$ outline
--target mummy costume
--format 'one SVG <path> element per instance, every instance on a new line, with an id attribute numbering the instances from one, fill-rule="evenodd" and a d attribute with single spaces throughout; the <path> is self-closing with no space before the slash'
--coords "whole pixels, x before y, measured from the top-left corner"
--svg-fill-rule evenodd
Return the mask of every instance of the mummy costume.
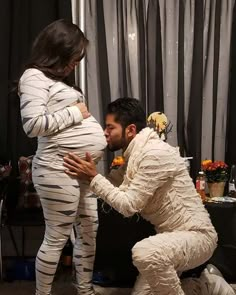
<path id="1" fill-rule="evenodd" d="M 33 162 L 33 181 L 40 198 L 44 214 L 46 227 L 44 240 L 38 252 L 36 262 L 36 295 L 42 295 L 51 294 L 51 286 L 62 250 L 71 232 L 74 222 L 77 233 L 73 256 L 76 270 L 77 286 L 79 294 L 93 295 L 92 278 L 95 251 L 95 242 L 98 222 L 97 209 L 97 201 L 90 190 L 88 185 L 65 174 L 63 163 L 63 156 L 72 151 L 83 158 L 88 151 L 97 163 L 101 157 L 106 146 L 106 142 L 102 128 L 92 116 L 84 120 L 78 107 L 72 104 L 84 101 L 81 93 L 62 82 L 49 79 L 41 71 L 32 68 L 25 71 L 20 80 L 19 89 L 23 127 L 28 137 L 38 137 L 38 147 Z"/>
<path id="2" fill-rule="evenodd" d="M 137 213 L 154 225 L 156 230 L 157 234 L 139 242 L 132 248 L 133 262 L 140 272 L 132 294 L 137 295 L 153 294 L 158 295 L 180 295 L 185 294 L 180 284 L 179 273 L 194 268 L 204 263 L 212 256 L 217 244 L 217 235 L 214 228 L 190 177 L 184 163 L 177 150 L 161 140 L 153 130 L 148 127 L 139 132 L 130 143 L 124 154 L 126 165 L 116 170 L 112 171 L 108 179 L 99 174 L 95 176 L 91 182 L 90 187 L 94 193 L 105 201 L 122 214 L 127 217 Z"/>

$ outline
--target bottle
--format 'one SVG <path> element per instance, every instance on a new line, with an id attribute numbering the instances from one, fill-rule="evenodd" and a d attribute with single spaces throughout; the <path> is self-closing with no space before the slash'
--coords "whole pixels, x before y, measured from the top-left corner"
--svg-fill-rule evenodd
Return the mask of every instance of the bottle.
<path id="1" fill-rule="evenodd" d="M 236 182 L 235 184 L 236 180 L 236 166 L 234 165 L 232 165 L 231 168 L 230 176 L 228 186 L 228 195 L 231 197 L 236 197 Z"/>
<path id="2" fill-rule="evenodd" d="M 205 190 L 205 176 L 203 171 L 199 171 L 199 172 L 196 179 L 196 189 L 198 193 L 201 197 L 202 201 L 205 201 L 206 197 Z"/>

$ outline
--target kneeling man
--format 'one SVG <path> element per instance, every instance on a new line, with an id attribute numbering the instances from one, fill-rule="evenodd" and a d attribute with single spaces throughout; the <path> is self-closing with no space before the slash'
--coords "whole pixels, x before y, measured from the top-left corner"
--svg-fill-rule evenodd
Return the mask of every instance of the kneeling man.
<path id="1" fill-rule="evenodd" d="M 181 158 L 177 149 L 162 141 L 154 130 L 146 127 L 146 115 L 138 100 L 131 98 L 121 98 L 109 104 L 107 109 L 105 134 L 109 149 L 113 152 L 122 148 L 125 164 L 117 170 L 113 170 L 110 175 L 106 178 L 97 172 L 95 165 L 88 152 L 84 161 L 72 153 L 64 159 L 68 174 L 90 182 L 90 188 L 98 196 L 126 217 L 138 213 L 145 219 L 152 223 L 155 227 L 157 234 L 138 242 L 132 249 L 133 262 L 140 274 L 137 280 L 132 294 L 180 295 L 185 294 L 181 286 L 180 280 L 178 275 L 182 272 L 196 267 L 204 263 L 212 256 L 217 244 L 217 234 L 197 192 L 186 168 L 183 158 Z"/>

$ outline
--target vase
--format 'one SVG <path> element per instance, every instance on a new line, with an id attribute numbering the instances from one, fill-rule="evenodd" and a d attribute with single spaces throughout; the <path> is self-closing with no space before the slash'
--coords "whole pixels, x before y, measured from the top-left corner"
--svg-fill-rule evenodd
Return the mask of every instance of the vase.
<path id="1" fill-rule="evenodd" d="M 208 181 L 208 186 L 210 197 L 210 198 L 217 197 L 222 197 L 224 196 L 224 192 L 225 182 L 219 182 L 209 183 Z"/>

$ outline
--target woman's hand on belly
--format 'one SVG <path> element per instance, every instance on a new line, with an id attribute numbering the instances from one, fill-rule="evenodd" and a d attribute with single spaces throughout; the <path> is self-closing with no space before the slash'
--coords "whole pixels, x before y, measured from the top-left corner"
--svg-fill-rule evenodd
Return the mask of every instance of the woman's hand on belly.
<path id="1" fill-rule="evenodd" d="M 83 117 L 83 119 L 85 119 L 91 116 L 91 115 L 88 110 L 86 105 L 84 104 L 86 103 L 80 102 L 78 103 L 76 103 L 75 106 L 77 106 L 79 109 Z"/>

